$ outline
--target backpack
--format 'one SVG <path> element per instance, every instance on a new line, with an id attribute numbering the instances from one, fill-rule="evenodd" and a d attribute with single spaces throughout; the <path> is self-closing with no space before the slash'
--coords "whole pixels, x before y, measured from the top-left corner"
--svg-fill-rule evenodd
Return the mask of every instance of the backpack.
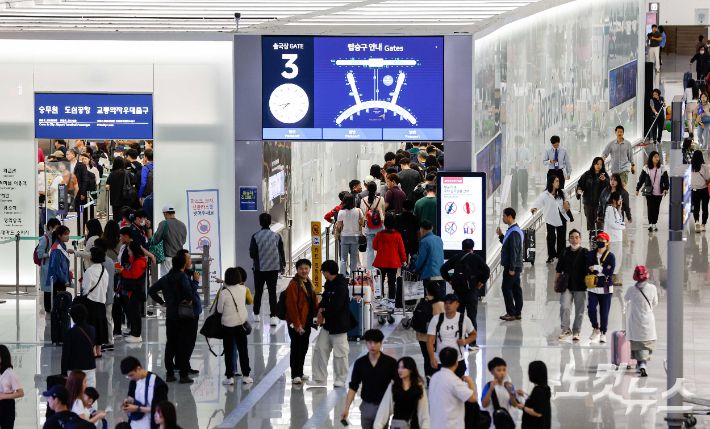
<path id="1" fill-rule="evenodd" d="M 402 214 L 398 214 L 400 215 L 396 215 L 396 224 L 395 229 L 399 232 L 402 237 L 404 246 L 408 250 L 412 250 L 416 249 L 417 240 L 416 235 L 418 229 L 414 229 L 412 230 L 408 229 L 409 223 L 402 220 Z"/>
<path id="2" fill-rule="evenodd" d="M 286 306 L 286 290 L 285 290 L 280 293 L 276 308 L 276 317 L 277 317 L 281 320 L 286 320 L 287 309 Z"/>
<path id="3" fill-rule="evenodd" d="M 38 253 L 39 243 L 38 243 L 34 250 L 33 255 L 33 260 L 36 265 L 41 266 L 42 264 L 42 260 L 39 256 Z M 46 234 L 44 234 L 47 238 L 47 244 L 48 242 L 47 248 L 48 252 L 51 247 L 51 237 Z"/>
<path id="4" fill-rule="evenodd" d="M 491 401 L 493 404 L 494 410 L 492 414 L 492 419 L 496 429 L 515 429 L 515 424 L 511 416 L 507 410 L 500 407 L 496 393 L 494 389 L 491 396 Z M 486 384 L 491 388 L 490 382 Z"/>
<path id="5" fill-rule="evenodd" d="M 412 320 L 412 327 L 415 332 L 423 333 L 427 333 L 429 324 L 433 316 L 433 306 L 431 302 L 423 298 L 417 305 L 414 310 Z"/>
<path id="6" fill-rule="evenodd" d="M 124 178 L 123 187 L 122 191 L 124 199 L 131 201 L 133 201 L 136 199 L 138 191 L 132 186 L 132 180 L 131 178 L 132 174 L 129 170 L 125 169 L 124 172 Z"/>
<path id="7" fill-rule="evenodd" d="M 153 191 L 153 166 L 148 164 L 147 163 L 144 167 L 144 168 L 148 168 L 149 171 L 147 179 L 145 189 L 144 187 L 143 195 L 140 197 L 146 197 L 152 193 Z"/>
<path id="8" fill-rule="evenodd" d="M 88 170 L 89 183 L 87 188 L 88 192 L 94 192 L 97 190 L 96 183 L 96 176 L 92 171 Z"/>
<path id="9" fill-rule="evenodd" d="M 456 290 L 465 291 L 469 291 L 473 289 L 472 284 L 475 284 L 476 278 L 471 271 L 470 265 L 464 261 L 471 253 L 466 253 L 457 263 L 454 268 L 454 272 L 452 278 L 452 287 Z"/>
<path id="10" fill-rule="evenodd" d="M 382 216 L 379 209 L 375 208 L 374 210 L 370 208 L 366 201 L 365 203 L 367 210 L 367 227 L 371 229 L 378 228 L 382 226 Z M 377 207 L 381 198 L 382 197 L 378 197 L 374 204 L 374 207 Z"/>
<path id="11" fill-rule="evenodd" d="M 425 196 L 425 186 L 426 182 L 424 182 L 417 185 L 412 192 L 412 193 L 411 199 L 414 203 Z"/>
<path id="12" fill-rule="evenodd" d="M 441 340 L 440 333 L 440 329 L 445 317 L 445 313 L 439 313 L 439 319 L 436 326 L 435 336 L 440 342 Z M 464 315 L 459 312 L 458 330 L 457 334 L 459 339 L 463 339 L 463 329 Z M 436 351 L 437 343 L 435 342 L 434 346 L 434 350 Z M 460 352 L 460 346 L 458 346 Z"/>
<path id="13" fill-rule="evenodd" d="M 85 420 L 84 420 L 77 415 L 73 415 L 66 421 L 61 420 L 57 417 L 56 419 L 62 427 L 64 429 L 94 429 L 97 427 Z"/>

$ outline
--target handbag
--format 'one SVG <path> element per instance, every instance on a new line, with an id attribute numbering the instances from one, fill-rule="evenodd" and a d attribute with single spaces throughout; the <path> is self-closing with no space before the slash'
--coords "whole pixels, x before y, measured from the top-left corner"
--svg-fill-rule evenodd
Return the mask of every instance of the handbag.
<path id="1" fill-rule="evenodd" d="M 568 290 L 570 277 L 568 273 L 562 273 L 558 279 L 556 283 L 556 293 L 563 293 Z M 575 266 L 579 258 L 580 253 L 579 251 L 573 262 L 573 267 Z M 565 259 L 567 250 L 566 250 L 561 259 Z"/>
<path id="2" fill-rule="evenodd" d="M 655 182 L 655 178 L 651 181 L 651 185 L 646 184 L 645 182 L 640 191 L 643 197 L 644 196 L 652 196 L 653 194 L 653 182 Z M 650 171 L 648 175 L 650 179 Z M 658 172 L 657 170 L 656 175 L 657 177 Z"/>
<path id="3" fill-rule="evenodd" d="M 205 336 L 209 351 L 216 357 L 220 356 L 224 354 L 224 349 L 221 355 L 217 355 L 212 349 L 208 339 L 212 338 L 217 339 L 224 339 L 223 328 L 221 321 L 222 314 L 215 309 L 214 313 L 210 314 L 206 318 L 200 331 L 200 334 Z M 218 300 L 222 289 L 220 289 L 217 294 L 210 308 L 209 312 L 211 312 L 215 304 Z"/>
<path id="4" fill-rule="evenodd" d="M 85 307 L 87 307 L 87 301 L 89 301 L 88 296 L 90 294 L 97 288 L 105 271 L 105 267 L 102 266 L 102 270 L 100 275 L 95 285 L 90 289 L 88 293 L 77 296 L 74 300 L 72 306 L 80 304 L 84 306 Z"/>
<path id="5" fill-rule="evenodd" d="M 245 331 L 245 335 L 250 335 L 252 331 L 252 327 L 250 323 L 246 321 L 241 325 L 240 325 Z M 228 293 L 229 292 L 235 306 L 237 313 L 239 313 L 237 304 L 232 293 L 227 289 Z"/>
<path id="6" fill-rule="evenodd" d="M 599 284 L 599 278 L 600 276 L 594 274 L 590 274 L 585 276 L 585 284 L 587 288 L 591 288 L 605 286 Z M 602 265 L 606 258 L 609 253 L 608 249 L 603 256 L 601 261 Z M 606 283 L 606 277 L 604 276 L 605 281 L 603 282 Z"/>
<path id="7" fill-rule="evenodd" d="M 411 429 L 411 423 L 414 417 L 415 412 L 417 408 L 415 407 L 412 411 L 408 420 L 400 419 L 392 419 L 390 425 L 390 429 Z"/>
<path id="8" fill-rule="evenodd" d="M 178 318 L 181 319 L 192 319 L 194 318 L 194 314 L 192 305 L 184 302 L 182 302 L 178 304 Z"/>
<path id="9" fill-rule="evenodd" d="M 367 251 L 367 240 L 366 236 L 362 235 L 360 235 L 359 238 L 359 244 L 358 251 L 362 253 Z"/>
<path id="10" fill-rule="evenodd" d="M 500 407 L 496 393 L 494 389 L 491 398 L 494 409 L 492 419 L 496 429 L 515 429 L 515 424 L 511 416 L 507 410 Z"/>
<path id="11" fill-rule="evenodd" d="M 149 248 L 149 252 L 153 254 L 156 260 L 156 263 L 159 264 L 163 263 L 166 259 L 164 251 L 164 242 L 168 225 L 167 219 L 166 221 L 165 219 L 162 236 L 160 241 L 154 244 L 155 235 L 151 240 Z"/>

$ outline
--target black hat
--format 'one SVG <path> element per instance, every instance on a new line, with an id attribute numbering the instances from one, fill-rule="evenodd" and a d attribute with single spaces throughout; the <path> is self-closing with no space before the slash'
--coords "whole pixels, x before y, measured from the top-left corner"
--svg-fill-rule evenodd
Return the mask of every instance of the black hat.
<path id="1" fill-rule="evenodd" d="M 43 394 L 44 397 L 51 397 L 60 400 L 62 404 L 67 405 L 69 400 L 69 393 L 65 386 L 61 385 L 55 385 L 48 391 L 44 391 Z"/>
<path id="2" fill-rule="evenodd" d="M 459 302 L 459 298 L 454 294 L 448 294 L 444 297 L 443 301 L 446 302 L 448 301 L 453 302 Z"/>

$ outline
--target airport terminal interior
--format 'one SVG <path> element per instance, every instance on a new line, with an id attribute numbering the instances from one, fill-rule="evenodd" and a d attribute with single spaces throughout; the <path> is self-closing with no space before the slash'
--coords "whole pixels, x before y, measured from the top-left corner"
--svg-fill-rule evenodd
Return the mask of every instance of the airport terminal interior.
<path id="1" fill-rule="evenodd" d="M 98 428 L 710 428 L 710 336 L 707 336 L 705 304 L 710 304 L 710 231 L 706 231 L 710 156 L 710 10 L 700 0 L 0 0 L 0 428 L 57 428 L 63 393 L 89 407 L 73 377 L 86 377 L 86 386 L 97 392 Z M 448 263 L 454 283 L 445 283 L 440 268 L 472 240 L 472 251 L 490 270 L 475 296 L 476 341 L 458 345 L 457 394 L 440 390 L 449 369 L 425 370 L 424 341 L 445 342 L 431 333 L 438 317 L 425 312 L 429 282 L 440 282 L 446 317 L 457 301 L 460 263 Z M 489 362 L 503 361 L 522 411 L 513 402 L 503 402 L 511 421 L 486 418 L 492 409 Z M 390 411 L 372 394 L 383 368 L 372 362 L 372 330 L 383 336 L 380 358 L 404 359 L 387 395 Z M 124 362 L 136 357 L 142 368 L 166 381 L 160 407 Z M 427 404 L 407 396 L 401 380 L 411 358 L 420 376 Z M 569 259 L 564 251 L 570 231 L 577 230 L 582 248 L 590 250 L 588 261 Z M 333 280 L 331 260 L 349 284 L 344 309 L 334 308 L 338 276 Z M 88 290 L 102 282 L 93 257 L 117 271 L 98 298 Z M 561 298 L 574 295 L 579 321 L 566 322 Z M 351 311 L 348 332 L 328 335 L 336 318 Z M 557 293 L 561 271 L 581 290 Z M 591 252 L 606 240 L 614 266 Z M 294 314 L 314 326 L 302 338 L 293 323 Z M 233 338 L 205 337 L 211 321 Z M 586 307 L 592 299 L 609 308 L 597 327 L 597 307 Z M 324 317 L 307 301 L 315 295 L 326 309 Z M 150 405 L 151 412 L 128 415 L 134 405 Z M 310 268 L 307 282 L 299 279 L 305 258 Z M 323 343 L 332 342 L 333 352 L 322 358 Z M 85 303 L 87 322 L 74 323 Z M 327 363 L 327 380 L 314 380 Z M 393 292 L 383 274 L 397 278 Z M 293 356 L 306 354 L 300 371 Z M 186 263 L 184 276 L 171 262 Z"/>

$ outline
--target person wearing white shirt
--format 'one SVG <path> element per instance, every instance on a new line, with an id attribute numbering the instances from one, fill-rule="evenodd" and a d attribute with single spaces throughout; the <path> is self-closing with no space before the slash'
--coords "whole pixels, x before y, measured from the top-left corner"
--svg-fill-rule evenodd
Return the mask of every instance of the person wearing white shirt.
<path id="1" fill-rule="evenodd" d="M 507 374 L 507 363 L 501 358 L 495 357 L 488 362 L 487 367 L 494 379 L 487 383 L 483 388 L 481 399 L 481 409 L 487 411 L 491 416 L 491 421 L 490 428 L 493 429 L 496 427 L 492 417 L 497 407 L 506 410 L 511 417 L 515 414 L 514 410 L 518 407 L 518 400 L 515 393 L 515 388 Z"/>
<path id="2" fill-rule="evenodd" d="M 524 141 L 522 136 L 515 136 L 515 150 L 511 151 L 513 156 L 511 163 L 511 174 L 513 175 L 512 186 L 512 205 L 516 207 L 518 193 L 520 193 L 523 208 L 527 206 L 528 198 L 528 183 L 529 179 L 528 170 L 532 162 L 532 158 L 530 150 L 522 144 Z"/>
<path id="3" fill-rule="evenodd" d="M 554 262 L 554 258 L 561 256 L 566 246 L 566 234 L 567 224 L 570 220 L 566 212 L 570 209 L 570 204 L 566 200 L 564 192 L 560 184 L 560 179 L 556 176 L 548 176 L 547 187 L 545 191 L 536 199 L 531 210 L 533 214 L 539 209 L 543 209 L 547 228 L 547 238 L 548 258 L 546 263 Z"/>
<path id="4" fill-rule="evenodd" d="M 550 139 L 552 147 L 546 150 L 543 161 L 543 164 L 548 167 L 547 177 L 558 177 L 560 180 L 560 188 L 564 190 L 565 176 L 565 169 L 566 171 L 566 179 L 569 180 L 572 172 L 572 165 L 568 154 L 565 148 L 560 147 L 560 136 L 553 135 Z"/>
<path id="5" fill-rule="evenodd" d="M 429 324 L 427 332 L 427 348 L 430 358 L 430 364 L 433 369 L 437 370 L 441 368 L 440 359 L 441 350 L 445 348 L 450 347 L 458 351 L 458 357 L 459 363 L 456 375 L 460 377 L 464 375 L 466 368 L 463 351 L 467 345 L 476 341 L 477 334 L 470 319 L 466 316 L 458 312 L 459 304 L 458 297 L 454 294 L 449 294 L 444 297 L 444 305 L 445 313 L 441 313 L 438 317 L 432 318 Z"/>
<path id="6" fill-rule="evenodd" d="M 106 298 L 109 279 L 109 275 L 103 264 L 106 258 L 105 253 L 101 248 L 95 247 L 90 248 L 90 260 L 92 264 L 84 273 L 82 287 L 82 291 L 88 300 L 85 303 L 88 312 L 86 323 L 94 327 L 95 331 L 94 346 L 94 356 L 101 357 L 101 346 L 108 343 L 108 323 L 106 315 Z"/>
<path id="7" fill-rule="evenodd" d="M 604 225 L 604 231 L 608 233 L 610 238 L 609 243 L 609 251 L 616 256 L 616 263 L 612 279 L 614 286 L 621 286 L 622 282 L 617 277 L 623 261 L 623 251 L 622 247 L 623 233 L 625 227 L 625 223 L 621 211 L 623 200 L 620 194 L 616 192 L 612 192 L 609 197 L 608 204 L 605 210 Z"/>
<path id="8" fill-rule="evenodd" d="M 464 427 L 465 407 L 465 402 L 477 403 L 477 397 L 475 384 L 469 376 L 460 377 L 456 375 L 457 369 L 461 363 L 458 359 L 458 353 L 456 349 L 450 347 L 446 347 L 438 352 L 443 368 L 432 376 L 429 388 L 429 395 L 432 399 L 429 409 L 430 423 L 430 429 L 451 429 Z"/>
<path id="9" fill-rule="evenodd" d="M 624 302 L 628 303 L 627 314 L 628 320 L 626 338 L 631 344 L 631 357 L 638 362 L 637 371 L 641 377 L 647 376 L 646 363 L 654 349 L 657 338 L 653 309 L 658 303 L 657 289 L 654 285 L 647 282 L 650 276 L 645 266 L 636 266 L 633 277 L 637 283 L 632 287 L 628 288 L 624 297 Z"/>
<path id="10" fill-rule="evenodd" d="M 337 225 L 341 230 L 341 255 L 340 270 L 344 275 L 347 271 L 348 254 L 350 261 L 350 271 L 351 273 L 357 270 L 357 264 L 360 230 L 363 220 L 363 215 L 360 209 L 355 206 L 355 197 L 350 194 L 343 196 L 341 209 L 338 213 Z"/>

